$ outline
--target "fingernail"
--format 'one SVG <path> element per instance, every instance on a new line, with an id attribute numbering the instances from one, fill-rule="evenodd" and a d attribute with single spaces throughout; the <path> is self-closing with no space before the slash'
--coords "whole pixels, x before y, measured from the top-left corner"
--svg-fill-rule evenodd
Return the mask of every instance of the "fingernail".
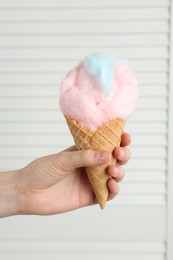
<path id="1" fill-rule="evenodd" d="M 98 152 L 97 154 L 97 157 L 98 161 L 103 162 L 107 162 L 109 160 L 110 156 L 110 152 L 104 152 L 106 151 L 102 152 Z"/>

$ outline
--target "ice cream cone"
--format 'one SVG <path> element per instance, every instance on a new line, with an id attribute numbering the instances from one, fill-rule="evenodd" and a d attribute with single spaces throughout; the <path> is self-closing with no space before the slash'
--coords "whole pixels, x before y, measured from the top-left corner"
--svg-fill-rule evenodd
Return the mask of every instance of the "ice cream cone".
<path id="1" fill-rule="evenodd" d="M 120 119 L 115 119 L 105 124 L 95 132 L 91 130 L 76 122 L 75 120 L 68 116 L 65 116 L 67 123 L 72 135 L 78 150 L 87 150 L 108 151 L 112 152 L 115 148 L 120 146 L 121 138 L 125 125 L 125 121 Z M 92 187 L 95 194 L 98 202 L 102 210 L 105 207 L 109 192 L 107 186 L 107 182 L 110 177 L 107 173 L 107 167 L 116 163 L 115 159 L 112 157 L 111 161 L 107 164 L 95 167 L 86 167 L 86 171 Z"/>

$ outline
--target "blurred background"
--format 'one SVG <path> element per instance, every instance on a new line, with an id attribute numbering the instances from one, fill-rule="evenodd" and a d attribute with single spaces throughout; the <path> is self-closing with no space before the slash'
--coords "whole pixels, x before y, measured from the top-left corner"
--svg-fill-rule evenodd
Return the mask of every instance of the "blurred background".
<path id="1" fill-rule="evenodd" d="M 0 259 L 4 260 L 39 259 L 88 259 L 88 258 L 101 260 L 105 258 L 123 260 L 173 260 L 173 254 L 170 249 L 173 242 L 173 235 L 170 217 L 172 213 L 171 194 L 171 170 L 169 142 L 171 139 L 169 133 L 171 126 L 168 122 L 171 114 L 171 30 L 171 0 L 77 0 L 0 0 L 0 171 L 12 170 L 23 167 L 35 158 L 57 152 L 72 145 L 73 141 L 59 108 L 58 98 L 60 83 L 66 72 L 74 66 L 89 53 L 104 51 L 109 52 L 118 57 L 129 59 L 135 69 L 139 82 L 139 99 L 136 111 L 127 124 L 126 130 L 132 135 L 131 153 L 132 157 L 126 168 L 126 175 L 124 180 L 120 185 L 121 191 L 117 198 L 108 203 L 105 211 L 100 211 L 98 206 L 90 207 L 60 215 L 47 217 L 33 216 L 17 216 L 0 220 Z"/>

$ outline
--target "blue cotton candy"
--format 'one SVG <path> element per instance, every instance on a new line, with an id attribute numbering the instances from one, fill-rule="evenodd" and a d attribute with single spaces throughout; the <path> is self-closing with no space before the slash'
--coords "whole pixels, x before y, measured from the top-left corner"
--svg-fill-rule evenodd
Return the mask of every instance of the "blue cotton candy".
<path id="1" fill-rule="evenodd" d="M 103 53 L 95 53 L 97 54 L 90 55 L 85 58 L 84 65 L 89 72 L 91 74 L 95 77 L 98 82 L 100 86 L 103 90 L 103 93 L 107 96 L 108 96 L 112 93 L 113 87 L 113 81 L 115 65 L 117 64 L 117 60 L 112 57 L 111 55 Z"/>

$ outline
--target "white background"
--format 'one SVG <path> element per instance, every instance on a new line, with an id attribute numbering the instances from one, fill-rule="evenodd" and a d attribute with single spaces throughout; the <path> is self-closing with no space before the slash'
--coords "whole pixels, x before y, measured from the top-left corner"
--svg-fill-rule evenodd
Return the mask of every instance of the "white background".
<path id="1" fill-rule="evenodd" d="M 136 112 L 128 121 L 126 129 L 132 136 L 132 142 L 131 149 L 132 157 L 126 168 L 126 176 L 121 186 L 121 192 L 117 198 L 108 204 L 106 210 L 100 211 L 98 206 L 90 207 L 62 215 L 46 217 L 30 216 L 17 216 L 0 220 L 0 259 L 16 260 L 25 259 L 68 259 L 72 257 L 76 259 L 106 259 L 104 258 L 123 260 L 173 260 L 173 254 L 170 249 L 173 242 L 173 235 L 171 219 L 173 202 L 171 189 L 173 189 L 172 176 L 171 149 L 172 137 L 170 133 L 173 126 L 171 121 L 172 93 L 171 87 L 172 75 L 172 42 L 171 9 L 172 1 L 164 0 L 89 0 L 85 1 L 75 0 L 23 0 L 0 0 L 0 171 L 16 169 L 21 167 L 38 157 L 59 151 L 69 146 L 73 143 L 64 119 L 59 109 L 58 99 L 60 83 L 66 72 L 75 65 L 87 54 L 100 51 L 107 51 L 112 53 L 116 56 L 129 59 L 133 65 L 139 80 L 139 99 Z"/>

